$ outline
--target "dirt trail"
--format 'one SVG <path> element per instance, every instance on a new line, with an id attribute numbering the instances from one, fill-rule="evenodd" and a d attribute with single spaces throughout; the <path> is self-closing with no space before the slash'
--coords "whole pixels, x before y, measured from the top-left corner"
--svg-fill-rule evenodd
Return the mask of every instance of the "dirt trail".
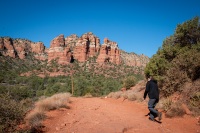
<path id="1" fill-rule="evenodd" d="M 200 126 L 196 124 L 198 120 L 196 118 L 185 115 L 183 118 L 176 118 L 170 119 L 163 116 L 162 123 L 153 122 L 149 120 L 147 116 L 144 115 L 148 113 L 147 105 L 145 101 L 141 103 L 134 102 L 121 99 L 99 98 L 71 98 L 70 109 L 62 109 L 54 111 L 47 112 L 48 119 L 44 120 L 45 130 L 48 133 L 153 133 L 196 133 L 200 132 Z"/>

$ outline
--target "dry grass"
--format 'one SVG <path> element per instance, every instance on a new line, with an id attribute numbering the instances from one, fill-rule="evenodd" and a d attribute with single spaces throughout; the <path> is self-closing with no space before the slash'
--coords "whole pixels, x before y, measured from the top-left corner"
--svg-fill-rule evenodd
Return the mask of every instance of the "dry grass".
<path id="1" fill-rule="evenodd" d="M 166 113 L 165 116 L 170 118 L 175 117 L 180 117 L 184 115 L 185 114 L 185 110 L 183 108 L 181 103 L 177 102 L 177 103 L 172 104 L 170 108 Z"/>
<path id="2" fill-rule="evenodd" d="M 27 124 L 32 128 L 34 127 L 35 128 L 42 126 L 41 122 L 46 118 L 45 112 L 43 112 L 36 110 L 34 110 L 30 113 L 29 113 L 25 119 Z"/>
<path id="3" fill-rule="evenodd" d="M 114 92 L 110 92 L 112 93 L 109 93 L 107 97 L 110 98 L 112 98 L 114 94 Z"/>
<path id="4" fill-rule="evenodd" d="M 119 91 L 117 92 L 113 92 L 109 93 L 107 97 L 109 98 L 113 98 L 117 99 L 121 97 L 122 97 L 123 92 Z"/>
<path id="5" fill-rule="evenodd" d="M 121 97 L 125 99 L 128 99 L 128 97 L 127 93 L 122 93 Z"/>
<path id="6" fill-rule="evenodd" d="M 83 97 L 86 98 L 92 98 L 93 97 L 92 94 L 88 93 Z"/>
<path id="7" fill-rule="evenodd" d="M 128 93 L 127 94 L 128 100 L 133 101 L 137 100 L 137 96 L 135 92 L 130 92 Z"/>
<path id="8" fill-rule="evenodd" d="M 113 98 L 117 99 L 120 98 L 123 93 L 124 92 L 119 91 L 117 92 L 115 92 L 113 96 Z"/>
<path id="9" fill-rule="evenodd" d="M 26 122 L 28 126 L 30 126 L 32 128 L 37 128 L 42 126 L 41 122 L 46 118 L 45 113 L 46 111 L 62 108 L 70 108 L 66 105 L 71 101 L 69 101 L 69 97 L 72 95 L 69 93 L 58 93 L 60 94 L 56 94 L 50 97 L 40 99 L 35 105 L 35 108 L 28 114 L 27 115 L 25 119 Z"/>
<path id="10" fill-rule="evenodd" d="M 172 99 L 171 98 L 168 98 L 160 100 L 157 106 L 157 107 L 162 109 L 167 112 L 171 107 L 171 106 L 173 103 Z"/>
<path id="11" fill-rule="evenodd" d="M 68 108 L 67 105 L 68 101 L 69 103 L 69 97 L 72 96 L 68 93 L 59 93 L 61 94 L 56 94 L 52 96 L 39 101 L 36 104 L 36 108 L 40 111 L 47 111 L 56 109 L 61 108 Z"/>
<path id="12" fill-rule="evenodd" d="M 116 92 L 112 92 L 106 97 L 111 98 L 112 98 L 116 99 L 121 98 L 127 99 L 131 101 L 135 101 L 135 100 L 139 101 L 143 101 L 143 99 L 141 93 L 137 92 L 134 91 L 136 90 L 129 90 L 124 92 L 120 91 Z"/>

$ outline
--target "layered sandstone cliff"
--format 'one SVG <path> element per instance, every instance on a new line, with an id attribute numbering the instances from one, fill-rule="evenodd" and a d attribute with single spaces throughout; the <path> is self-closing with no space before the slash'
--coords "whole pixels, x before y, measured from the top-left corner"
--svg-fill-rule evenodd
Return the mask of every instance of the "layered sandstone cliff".
<path id="1" fill-rule="evenodd" d="M 88 32 L 90 33 L 86 33 L 81 36 L 77 41 L 76 46 L 73 50 L 73 54 L 75 59 L 76 59 L 80 62 L 85 62 L 90 57 L 98 56 L 96 55 L 98 54 L 100 47 L 100 39 L 94 35 L 92 34 L 94 33 Z"/>
<path id="2" fill-rule="evenodd" d="M 31 53 L 35 54 L 33 55 L 38 59 L 43 60 L 47 59 L 47 57 L 45 53 L 45 47 L 43 43 L 41 42 L 34 43 L 34 42 L 24 39 L 13 39 L 9 37 L 1 37 L 0 40 L 0 54 L 4 56 L 9 56 L 14 58 L 19 57 L 20 59 L 24 59 L 27 54 Z"/>
<path id="3" fill-rule="evenodd" d="M 37 43 L 24 39 L 14 39 L 7 37 L 1 37 L 0 40 L 0 55 L 13 57 L 14 58 L 18 57 L 21 59 L 25 59 L 28 54 L 33 53 L 34 56 L 38 59 L 42 60 L 46 60 L 47 59 L 49 63 L 53 60 L 57 60 L 59 64 L 69 64 L 72 60 L 73 59 L 77 60 L 79 62 L 83 62 L 88 61 L 91 57 L 95 57 L 96 61 L 96 63 L 103 63 L 110 62 L 114 64 L 124 64 L 130 66 L 144 66 L 149 62 L 149 58 L 147 56 L 143 55 L 138 55 L 134 53 L 127 53 L 119 49 L 118 45 L 117 43 L 112 41 L 107 38 L 105 38 L 102 45 L 100 43 L 100 39 L 91 32 L 88 32 L 79 37 L 77 35 L 73 34 L 65 38 L 63 34 L 62 34 L 56 37 L 51 41 L 49 49 L 45 48 L 44 44 L 41 42 L 37 42 Z"/>
<path id="4" fill-rule="evenodd" d="M 134 53 L 128 53 L 124 51 L 121 51 L 121 57 L 122 63 L 127 65 L 130 66 L 136 66 L 141 67 L 142 65 L 144 68 L 149 61 L 149 57 L 146 56 L 142 54 L 143 55 L 138 55 Z"/>
<path id="5" fill-rule="evenodd" d="M 110 41 L 107 37 L 106 39 L 105 37 L 104 42 L 101 47 L 100 49 L 100 53 L 97 59 L 98 64 L 99 63 L 110 62 L 116 64 L 120 64 L 120 51 L 116 42 Z"/>
<path id="6" fill-rule="evenodd" d="M 52 60 L 57 59 L 58 63 L 61 64 L 68 64 L 70 61 L 71 56 L 71 52 L 69 47 L 66 47 L 65 42 L 64 34 L 63 36 L 62 34 L 52 40 L 50 46 L 50 47 L 48 51 L 48 61 L 50 62 Z"/>

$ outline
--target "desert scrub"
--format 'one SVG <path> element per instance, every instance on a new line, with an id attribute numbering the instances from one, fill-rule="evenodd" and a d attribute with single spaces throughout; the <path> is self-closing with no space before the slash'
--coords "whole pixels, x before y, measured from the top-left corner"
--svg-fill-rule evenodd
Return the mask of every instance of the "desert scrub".
<path id="1" fill-rule="evenodd" d="M 60 94 L 56 94 L 50 97 L 45 98 L 41 98 L 37 103 L 36 101 L 35 107 L 25 118 L 26 123 L 33 131 L 33 129 L 38 130 L 38 128 L 42 127 L 42 122 L 46 117 L 45 112 L 51 110 L 53 110 L 61 108 L 70 108 L 66 104 L 70 102 L 69 99 L 71 95 L 70 93 L 58 93 Z"/>
<path id="2" fill-rule="evenodd" d="M 189 105 L 190 110 L 193 112 L 194 116 L 199 116 L 200 114 L 200 110 L 199 112 L 200 108 L 200 92 L 198 92 L 194 93 L 194 94 L 190 96 Z"/>
<path id="3" fill-rule="evenodd" d="M 46 117 L 45 112 L 40 111 L 36 110 L 34 110 L 30 113 L 29 113 L 25 119 L 26 123 L 32 128 L 38 128 L 42 126 L 42 123 L 41 123 Z"/>
<path id="4" fill-rule="evenodd" d="M 110 98 L 118 99 L 119 98 L 122 96 L 123 92 L 119 91 L 115 92 L 111 92 L 108 96 Z"/>
<path id="5" fill-rule="evenodd" d="M 123 83 L 123 87 L 127 89 L 129 89 L 134 86 L 135 86 L 136 82 L 135 84 L 135 77 L 134 76 L 130 76 L 128 77 L 125 79 L 124 79 Z"/>
<path id="6" fill-rule="evenodd" d="M 175 117 L 181 117 L 185 114 L 185 110 L 183 108 L 181 103 L 179 102 L 175 102 L 177 103 L 173 103 L 170 108 L 166 113 L 165 116 L 170 118 Z"/>
<path id="7" fill-rule="evenodd" d="M 128 98 L 128 100 L 133 101 L 137 100 L 137 96 L 135 92 L 131 92 L 127 94 Z"/>
<path id="8" fill-rule="evenodd" d="M 12 132 L 16 131 L 16 126 L 21 122 L 22 122 L 26 110 L 23 108 L 22 104 L 20 104 L 16 101 L 12 99 L 10 95 L 2 95 L 1 93 L 0 98 L 0 102 L 1 100 L 0 105 L 0 132 L 6 132 L 4 133 L 8 132 Z"/>
<path id="9" fill-rule="evenodd" d="M 58 93 L 60 94 L 56 94 L 50 97 L 48 97 L 37 102 L 36 104 L 36 108 L 41 111 L 47 111 L 56 109 L 61 108 L 68 108 L 67 105 L 68 101 L 69 103 L 69 97 L 72 95 L 69 93 Z"/>
<path id="10" fill-rule="evenodd" d="M 200 92 L 197 92 L 193 94 L 190 98 L 190 104 L 195 107 L 196 107 L 200 106 Z"/>
<path id="11" fill-rule="evenodd" d="M 160 104 L 161 108 L 165 109 L 163 110 L 167 112 L 171 107 L 171 106 L 173 102 L 170 98 L 165 98 L 167 99 L 162 99 L 164 100 L 160 101 L 159 105 L 160 103 L 161 105 Z"/>

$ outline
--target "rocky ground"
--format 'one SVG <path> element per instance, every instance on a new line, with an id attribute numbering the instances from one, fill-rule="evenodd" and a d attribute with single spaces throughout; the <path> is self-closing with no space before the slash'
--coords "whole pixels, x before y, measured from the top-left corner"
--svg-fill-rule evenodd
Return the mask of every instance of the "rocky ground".
<path id="1" fill-rule="evenodd" d="M 153 133 L 196 133 L 200 132 L 200 127 L 197 117 L 193 117 L 188 115 L 180 118 L 166 118 L 164 114 L 162 119 L 161 123 L 157 122 L 153 122 L 148 119 L 148 116 L 144 116 L 148 113 L 147 104 L 147 100 L 139 103 L 135 101 L 130 101 L 122 99 L 100 98 L 77 98 L 71 97 L 70 109 L 62 109 L 51 111 L 47 113 L 48 118 L 44 122 L 44 131 L 48 133 Z"/>

